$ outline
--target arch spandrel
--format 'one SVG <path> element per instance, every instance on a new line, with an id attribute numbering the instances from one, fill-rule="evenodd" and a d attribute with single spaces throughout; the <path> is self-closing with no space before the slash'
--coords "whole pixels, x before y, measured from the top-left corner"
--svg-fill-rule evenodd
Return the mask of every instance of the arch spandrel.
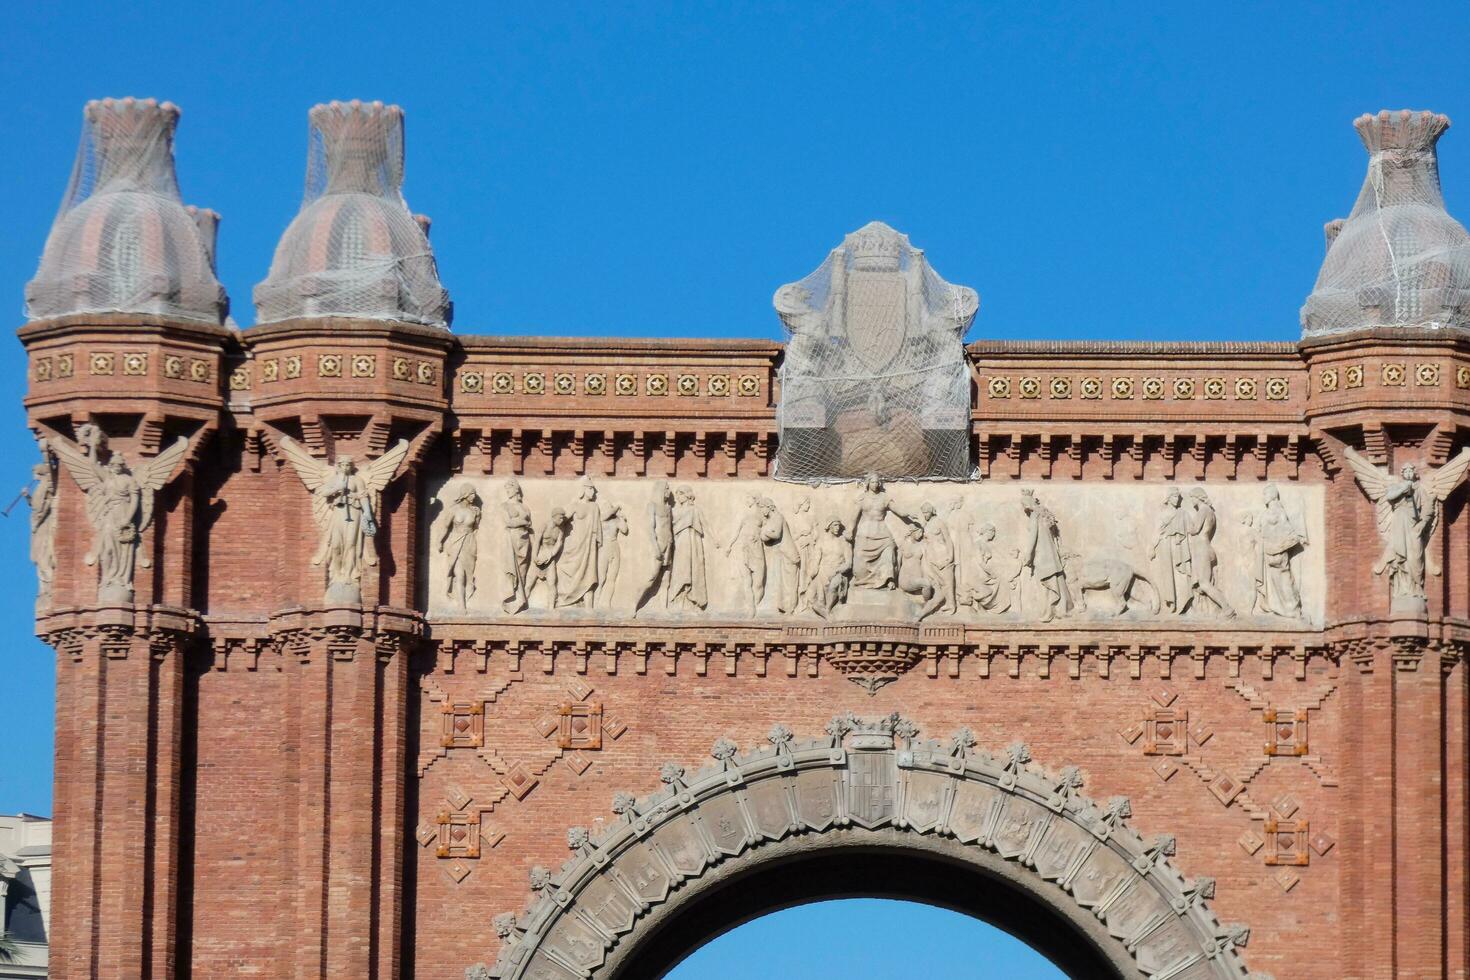
<path id="1" fill-rule="evenodd" d="M 1175 980 L 1249 976 L 1239 951 L 1250 935 L 1245 925 L 1222 926 L 1207 904 L 1215 889 L 1211 878 L 1186 879 L 1169 861 L 1175 842 L 1169 835 L 1146 840 L 1128 822 L 1131 804 L 1122 796 L 1099 803 L 1082 794 L 1082 774 L 1073 766 L 1052 774 L 1032 764 L 1027 746 L 1015 742 L 997 755 L 978 749 L 968 729 L 945 741 L 919 739 L 917 727 L 897 715 L 867 721 L 850 715 L 834 719 L 825 738 L 796 739 L 788 727 L 776 725 L 763 745 L 743 754 L 726 738 L 714 744 L 714 762 L 691 774 L 674 762 L 662 767 L 663 790 L 637 800 L 621 792 L 613 803 L 617 821 L 596 838 L 583 826 L 568 829 L 572 857 L 555 873 L 539 867 L 530 872 L 535 901 L 524 914 L 504 913 L 493 922 L 503 947 L 494 967 L 469 967 L 468 980 L 582 980 L 612 977 L 630 961 L 663 908 L 731 866 L 779 861 L 787 844 L 876 832 L 917 849 L 941 845 L 977 867 L 1003 865 L 1004 876 L 1088 936 L 1122 975 Z"/>

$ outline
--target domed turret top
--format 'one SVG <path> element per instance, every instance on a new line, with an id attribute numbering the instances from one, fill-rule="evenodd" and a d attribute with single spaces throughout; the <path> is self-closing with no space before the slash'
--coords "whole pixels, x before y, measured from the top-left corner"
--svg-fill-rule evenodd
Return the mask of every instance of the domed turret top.
<path id="1" fill-rule="evenodd" d="M 254 291 L 259 323 L 265 323 L 305 316 L 341 316 L 404 321 L 446 327 L 451 317 L 451 303 L 438 278 L 434 256 L 428 240 L 428 218 L 411 214 L 400 192 L 403 176 L 403 111 L 397 106 L 354 101 L 319 104 L 309 112 L 310 135 L 305 194 L 301 210 L 280 239 L 268 276 Z"/>
<path id="2" fill-rule="evenodd" d="M 1353 123 L 1370 155 L 1367 176 L 1349 218 L 1327 223 L 1327 252 L 1314 289 L 1300 312 L 1304 337 L 1326 336 L 1380 326 L 1470 329 L 1470 235 L 1444 208 L 1437 167 L 1436 142 L 1451 123 L 1445 115 L 1421 111 L 1386 111 L 1360 117 Z"/>
<path id="3" fill-rule="evenodd" d="M 219 323 L 227 312 L 227 299 L 215 275 L 214 254 L 218 214 L 182 204 L 174 171 L 173 136 L 180 112 L 172 103 L 127 98 L 92 101 L 86 104 L 81 142 L 71 180 L 50 234 L 36 275 L 26 288 L 27 314 L 32 318 L 103 312 L 148 313 Z"/>

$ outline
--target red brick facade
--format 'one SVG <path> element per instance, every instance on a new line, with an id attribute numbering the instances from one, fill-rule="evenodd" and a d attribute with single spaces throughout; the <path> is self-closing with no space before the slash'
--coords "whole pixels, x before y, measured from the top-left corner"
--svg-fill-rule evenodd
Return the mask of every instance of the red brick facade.
<path id="1" fill-rule="evenodd" d="M 1450 497 L 1430 547 L 1443 573 L 1428 580 L 1428 616 L 1390 616 L 1388 588 L 1371 570 L 1380 547 L 1372 509 L 1342 458 L 1348 446 L 1381 464 L 1444 463 L 1468 441 L 1470 343 L 1405 329 L 1299 344 L 973 343 L 973 447 L 984 482 L 1320 485 L 1325 496 L 1326 618 L 1321 630 L 1195 629 L 1071 622 L 922 631 L 905 640 L 916 666 L 870 696 L 833 665 L 843 651 L 762 620 L 653 625 L 610 614 L 593 623 L 433 621 L 426 612 L 428 489 L 450 473 L 709 481 L 768 477 L 775 449 L 778 345 L 768 343 L 488 338 L 372 321 L 298 320 L 243 331 L 130 315 L 90 315 L 33 323 L 20 331 L 31 362 L 26 408 L 37 435 L 69 439 L 91 421 L 128 460 L 151 458 L 180 436 L 190 440 L 186 462 L 159 495 L 131 605 L 98 605 L 83 493 L 61 475 L 54 586 L 36 627 L 58 653 L 53 973 L 57 977 L 455 977 L 500 951 L 493 916 L 529 905 L 528 870 L 566 860 L 568 826 L 610 827 L 614 792 L 651 793 L 666 760 L 697 768 L 720 736 L 753 746 L 778 722 L 807 737 L 847 710 L 869 718 L 899 711 L 935 739 L 966 725 L 990 751 L 1021 739 L 1041 767 L 1079 766 L 1092 799 L 1127 796 L 1138 831 L 1177 837 L 1176 869 L 1216 880 L 1213 913 L 1252 928 L 1244 962 L 1279 978 L 1468 976 L 1467 648 L 1470 643 L 1470 528 L 1463 487 Z M 284 435 L 321 457 L 375 455 L 406 438 L 409 460 L 385 491 L 376 565 L 363 577 L 362 605 L 323 608 L 309 494 L 280 455 Z"/>

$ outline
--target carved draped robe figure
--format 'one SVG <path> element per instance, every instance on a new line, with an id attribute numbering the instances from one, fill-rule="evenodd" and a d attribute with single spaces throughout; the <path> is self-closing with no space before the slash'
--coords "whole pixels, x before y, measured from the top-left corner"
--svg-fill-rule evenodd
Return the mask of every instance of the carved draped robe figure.
<path id="1" fill-rule="evenodd" d="M 1010 577 L 1004 578 L 995 570 L 995 546 L 996 530 L 994 525 L 987 522 L 974 531 L 973 539 L 975 554 L 973 585 L 966 594 L 966 601 L 977 609 L 996 614 L 1004 613 L 1010 609 Z"/>
<path id="2" fill-rule="evenodd" d="M 55 548 L 56 486 L 55 456 L 44 439 L 40 441 L 44 460 L 33 468 L 34 487 L 28 487 L 24 493 L 30 508 L 30 556 L 35 566 L 38 584 L 38 603 L 49 599 L 56 566 Z"/>
<path id="3" fill-rule="evenodd" d="M 775 586 L 778 611 L 789 614 L 796 611 L 801 591 L 801 552 L 791 528 L 775 504 L 768 498 L 761 498 L 761 505 L 765 514 L 761 526 L 761 540 L 775 556 L 776 578 Z"/>
<path id="4" fill-rule="evenodd" d="M 533 528 L 530 509 L 524 504 L 522 490 L 517 480 L 511 479 L 505 485 L 503 501 L 500 508 L 500 519 L 504 534 L 499 537 L 501 575 L 505 576 L 501 598 L 502 609 L 507 613 L 514 613 L 526 608 L 528 602 L 529 576 L 533 556 L 532 549 Z"/>
<path id="5" fill-rule="evenodd" d="M 705 546 L 705 526 L 693 493 L 686 488 L 680 488 L 676 493 L 671 515 L 672 543 L 668 590 L 669 602 L 681 604 L 688 608 L 704 609 L 708 603 Z"/>
<path id="6" fill-rule="evenodd" d="M 1189 543 L 1188 516 L 1182 507 L 1182 495 L 1178 489 L 1169 489 L 1158 522 L 1155 540 L 1150 550 L 1150 557 L 1155 564 L 1155 582 L 1165 609 L 1176 615 L 1182 614 L 1190 604 L 1195 590 L 1195 576 Z"/>
<path id="7" fill-rule="evenodd" d="M 1304 531 L 1296 525 L 1282 504 L 1278 487 L 1268 484 L 1264 491 L 1264 508 L 1253 520 L 1256 533 L 1256 549 L 1254 565 L 1254 607 L 1256 611 L 1293 619 L 1302 618 L 1301 596 L 1292 561 L 1308 542 Z"/>
<path id="8" fill-rule="evenodd" d="M 334 465 L 318 460 L 290 437 L 283 437 L 280 443 L 283 453 L 313 497 L 313 516 L 319 532 L 319 544 L 311 564 L 324 567 L 326 583 L 325 602 L 361 602 L 361 581 L 363 569 L 377 565 L 375 538 L 378 528 L 380 494 L 407 456 L 409 444 L 403 439 L 377 459 L 364 462 L 360 468 L 354 458 L 342 455 Z"/>
<path id="9" fill-rule="evenodd" d="M 1058 613 L 1065 614 L 1071 612 L 1073 604 L 1063 562 L 1059 526 L 1052 512 L 1038 501 L 1030 491 L 1022 491 L 1022 508 L 1028 520 L 1026 543 L 1021 555 L 1023 566 L 1043 588 L 1046 596 L 1046 605 L 1041 621 L 1051 621 Z"/>
<path id="10" fill-rule="evenodd" d="M 1188 539 L 1194 586 L 1199 594 L 1216 605 L 1227 618 L 1232 618 L 1237 614 L 1216 583 L 1215 572 L 1218 562 L 1213 540 L 1217 527 L 1216 513 L 1203 487 L 1195 487 L 1190 490 L 1189 495 L 1191 508 L 1187 516 Z"/>
<path id="11" fill-rule="evenodd" d="M 1428 545 L 1439 518 L 1442 503 L 1462 480 L 1470 466 L 1470 448 L 1463 450 L 1442 467 L 1429 471 L 1422 480 L 1414 465 L 1405 465 L 1395 479 L 1387 468 L 1379 468 L 1349 447 L 1343 451 L 1363 491 L 1376 506 L 1377 527 L 1383 542 L 1383 548 L 1372 570 L 1375 575 L 1385 575 L 1389 578 L 1392 612 L 1423 612 L 1427 606 L 1426 571 L 1439 574 L 1438 567 L 1431 567 Z"/>
<path id="12" fill-rule="evenodd" d="M 597 490 L 588 477 L 581 480 L 580 495 L 567 516 L 570 522 L 558 565 L 561 593 L 560 604 L 568 606 L 584 605 L 589 607 L 594 604 L 599 582 L 599 572 L 603 542 L 603 515 L 597 500 Z"/>
<path id="13" fill-rule="evenodd" d="M 799 553 L 798 584 L 798 608 L 810 605 L 812 600 L 809 594 L 818 529 L 815 516 L 812 512 L 810 497 L 803 497 L 798 503 L 791 518 L 787 522 L 787 526 L 792 534 Z"/>
<path id="14" fill-rule="evenodd" d="M 875 589 L 894 589 L 898 583 L 897 544 L 886 523 L 887 516 L 891 513 L 911 525 L 919 525 L 917 520 L 894 506 L 885 491 L 881 479 L 874 474 L 869 474 L 865 480 L 862 492 L 857 504 L 852 533 L 853 556 L 852 587 Z"/>
<path id="15" fill-rule="evenodd" d="M 120 454 L 114 452 L 105 466 L 96 462 L 97 443 L 91 443 L 91 455 L 59 439 L 53 445 L 55 452 L 86 496 L 86 513 L 94 531 L 93 546 L 85 557 L 85 564 L 98 567 L 98 601 L 132 602 L 135 566 L 152 567 L 148 558 L 138 559 L 137 553 L 142 535 L 152 523 L 155 493 L 165 485 L 187 448 L 187 440 L 181 438 L 152 459 L 140 462 L 135 474 Z"/>
<path id="16" fill-rule="evenodd" d="M 537 541 L 533 565 L 533 575 L 527 586 L 528 598 L 536 583 L 542 582 L 546 583 L 546 601 L 548 610 L 563 605 L 559 585 L 559 566 L 568 534 L 569 519 L 562 509 L 554 508 Z"/>
<path id="17" fill-rule="evenodd" d="M 478 558 L 477 534 L 481 517 L 481 507 L 475 490 L 470 485 L 459 488 L 447 512 L 436 543 L 437 550 L 446 556 L 446 597 L 457 600 L 460 610 L 466 610 L 468 601 L 476 591 L 476 569 Z"/>

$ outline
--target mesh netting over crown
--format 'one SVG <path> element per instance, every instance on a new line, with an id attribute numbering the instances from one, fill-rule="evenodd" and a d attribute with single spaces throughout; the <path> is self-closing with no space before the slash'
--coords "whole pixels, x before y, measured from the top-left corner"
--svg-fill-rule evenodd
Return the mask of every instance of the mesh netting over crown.
<path id="1" fill-rule="evenodd" d="M 404 156 L 403 112 L 400 107 L 354 101 L 319 104 L 309 112 L 310 134 L 305 193 L 302 208 L 280 240 L 267 279 L 254 289 L 258 322 L 267 323 L 303 316 L 339 316 L 406 321 L 444 327 L 451 318 L 451 302 L 438 277 L 436 263 L 427 235 L 428 219 L 412 215 L 401 193 Z"/>
<path id="2" fill-rule="evenodd" d="M 790 335 L 780 373 L 778 478 L 802 481 L 849 479 L 873 472 L 885 477 L 966 479 L 970 476 L 969 429 L 970 390 L 962 340 L 979 306 L 975 290 L 943 281 L 904 236 L 882 222 L 872 222 L 846 237 L 815 272 L 776 291 L 774 305 Z"/>
<path id="3" fill-rule="evenodd" d="M 1446 212 L 1440 188 L 1435 143 L 1451 122 L 1442 114 L 1402 110 L 1361 116 L 1353 123 L 1370 154 L 1368 174 L 1349 218 L 1329 222 L 1325 229 L 1328 248 L 1317 282 L 1300 313 L 1304 336 L 1320 336 L 1380 325 L 1470 328 L 1470 239 L 1464 227 Z"/>
<path id="4" fill-rule="evenodd" d="M 227 298 L 214 273 L 214 254 L 218 215 L 211 210 L 186 207 L 181 200 L 174 170 L 173 137 L 180 113 L 172 103 L 130 99 L 91 101 L 85 107 L 81 142 L 67 191 L 46 243 L 37 274 L 26 287 L 26 314 L 33 319 L 80 313 L 146 313 L 219 323 L 227 311 Z"/>

